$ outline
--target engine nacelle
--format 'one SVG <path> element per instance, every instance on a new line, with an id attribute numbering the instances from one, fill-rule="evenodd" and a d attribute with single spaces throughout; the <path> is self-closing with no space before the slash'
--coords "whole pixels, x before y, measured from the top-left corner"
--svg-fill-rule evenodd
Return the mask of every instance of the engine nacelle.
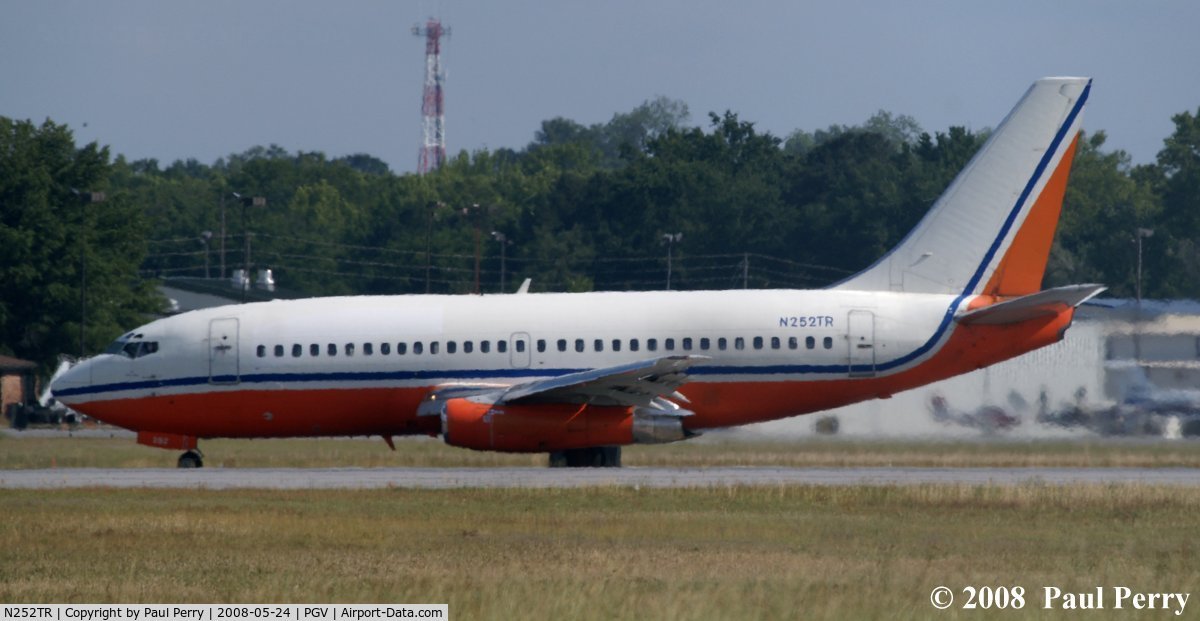
<path id="1" fill-rule="evenodd" d="M 464 398 L 452 398 L 442 403 L 440 412 L 443 440 L 450 445 L 464 448 L 510 452 L 547 452 L 601 446 L 616 446 L 637 443 L 659 443 L 680 440 L 691 435 L 684 431 L 679 416 L 635 414 L 633 408 L 552 404 L 501 405 Z"/>

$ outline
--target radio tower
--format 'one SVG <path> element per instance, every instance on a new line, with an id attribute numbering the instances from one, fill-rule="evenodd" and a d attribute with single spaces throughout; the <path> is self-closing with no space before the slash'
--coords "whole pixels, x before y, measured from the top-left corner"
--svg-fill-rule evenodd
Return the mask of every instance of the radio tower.
<path id="1" fill-rule="evenodd" d="M 426 61 L 422 108 L 423 122 L 423 139 L 419 156 L 418 173 L 423 175 L 440 167 L 446 158 L 444 127 L 444 73 L 440 64 L 440 43 L 442 35 L 450 35 L 450 29 L 442 26 L 438 18 L 430 18 L 424 26 L 418 24 L 412 28 L 413 35 L 426 37 Z"/>

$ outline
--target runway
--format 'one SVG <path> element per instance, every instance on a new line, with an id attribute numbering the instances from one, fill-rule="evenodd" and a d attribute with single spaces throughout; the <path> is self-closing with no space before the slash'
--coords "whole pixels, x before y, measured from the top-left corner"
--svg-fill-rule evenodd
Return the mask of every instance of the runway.
<path id="1" fill-rule="evenodd" d="M 927 485 L 1015 485 L 1136 484 L 1200 487 L 1200 469 L 1182 468 L 776 468 L 766 467 L 682 468 L 629 468 L 613 469 L 498 468 L 494 469 L 448 468 L 229 469 L 211 468 L 192 470 L 168 469 L 61 469 L 0 471 L 0 489 L 127 488 L 185 489 L 371 489 L 402 488 L 437 489 L 490 488 L 576 488 L 602 486 L 661 488 L 696 488 L 741 485 L 765 486 L 792 485 L 850 486 Z"/>

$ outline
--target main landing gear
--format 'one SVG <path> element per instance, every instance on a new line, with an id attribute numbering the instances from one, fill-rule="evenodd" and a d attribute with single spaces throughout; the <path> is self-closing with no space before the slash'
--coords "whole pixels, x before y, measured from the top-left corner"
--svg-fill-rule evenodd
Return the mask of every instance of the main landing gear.
<path id="1" fill-rule="evenodd" d="M 554 468 L 568 467 L 572 468 L 585 467 L 621 467 L 621 446 L 607 446 L 605 447 L 593 447 L 552 452 L 549 455 L 549 467 Z"/>
<path id="2" fill-rule="evenodd" d="M 203 456 L 198 448 L 186 452 L 181 455 L 178 460 L 178 468 L 198 468 L 203 467 Z"/>

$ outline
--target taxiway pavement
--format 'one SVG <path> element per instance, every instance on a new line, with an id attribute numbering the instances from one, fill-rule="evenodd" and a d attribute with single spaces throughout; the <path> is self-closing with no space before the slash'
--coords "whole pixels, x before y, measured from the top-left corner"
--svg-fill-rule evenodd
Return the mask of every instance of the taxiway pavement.
<path id="1" fill-rule="evenodd" d="M 663 488 L 687 488 L 744 485 L 822 485 L 826 486 L 877 485 L 1013 485 L 1137 484 L 1200 487 L 1200 469 L 1184 468 L 782 468 L 768 467 L 656 468 L 629 467 L 569 469 L 529 468 L 352 468 L 318 469 L 277 468 L 263 469 L 212 468 L 192 469 L 88 469 L 0 470 L 0 488 L 17 489 L 83 488 L 88 487 L 195 489 L 365 489 L 398 488 L 448 489 L 457 488 L 566 488 L 600 486 Z"/>

